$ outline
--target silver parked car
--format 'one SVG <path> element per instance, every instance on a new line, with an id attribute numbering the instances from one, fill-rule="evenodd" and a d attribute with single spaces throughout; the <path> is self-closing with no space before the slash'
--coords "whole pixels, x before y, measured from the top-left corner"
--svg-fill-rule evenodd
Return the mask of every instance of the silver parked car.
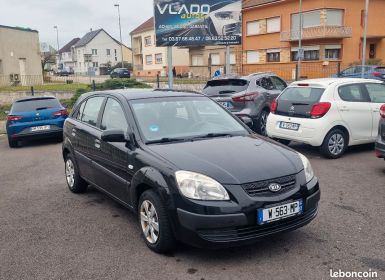
<path id="1" fill-rule="evenodd" d="M 265 72 L 261 73 L 257 73 L 242 77 L 234 77 L 218 78 L 208 81 L 203 91 L 204 94 L 210 97 L 229 110 L 244 121 L 246 123 L 256 132 L 262 135 L 266 135 L 266 125 L 267 117 L 270 111 L 270 107 L 271 103 L 287 86 L 286 82 L 273 73 L 269 72 Z"/>

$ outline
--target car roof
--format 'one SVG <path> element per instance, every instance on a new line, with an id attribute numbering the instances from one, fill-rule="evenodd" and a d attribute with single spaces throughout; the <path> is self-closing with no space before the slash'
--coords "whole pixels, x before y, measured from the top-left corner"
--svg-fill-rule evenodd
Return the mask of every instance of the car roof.
<path id="1" fill-rule="evenodd" d="M 173 97 L 202 97 L 203 95 L 195 93 L 182 91 L 170 90 L 162 90 L 142 89 L 117 89 L 113 90 L 94 92 L 90 92 L 86 94 L 82 95 L 84 98 L 94 94 L 108 94 L 114 96 L 119 96 L 123 97 L 127 100 L 131 100 L 144 99 L 152 98 Z"/>
<path id="2" fill-rule="evenodd" d="M 265 76 L 275 76 L 277 75 L 273 72 L 255 72 L 257 73 L 253 73 L 246 76 L 232 75 L 226 75 L 213 78 L 211 81 L 219 80 L 223 80 L 240 79 L 246 80 L 248 81 L 254 78 L 257 78 Z"/>
<path id="3" fill-rule="evenodd" d="M 290 87 L 295 86 L 297 86 L 301 84 L 307 84 L 318 87 L 325 87 L 325 88 L 333 84 L 336 85 L 344 84 L 349 83 L 360 83 L 369 82 L 382 83 L 382 81 L 371 79 L 351 78 L 322 78 L 318 79 L 309 79 L 305 80 L 297 81 L 294 82 L 289 85 Z"/>

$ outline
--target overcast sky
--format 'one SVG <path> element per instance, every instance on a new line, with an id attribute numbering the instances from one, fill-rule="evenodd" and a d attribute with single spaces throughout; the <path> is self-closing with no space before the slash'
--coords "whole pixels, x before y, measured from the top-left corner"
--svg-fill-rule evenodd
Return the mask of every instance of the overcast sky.
<path id="1" fill-rule="evenodd" d="M 136 27 L 153 15 L 153 0 L 83 0 L 23 0 L 19 1 L 11 0 L 0 0 L 0 25 L 28 27 L 39 31 L 40 42 L 47 42 L 55 48 L 57 47 L 56 38 L 56 32 L 52 26 L 57 25 L 59 29 L 59 43 L 61 48 L 74 37 L 81 37 L 92 28 L 94 30 L 101 28 L 105 29 L 110 35 L 119 40 L 118 12 L 116 7 L 114 7 L 114 3 L 120 4 L 123 43 L 130 46 L 130 38 L 129 33 Z"/>

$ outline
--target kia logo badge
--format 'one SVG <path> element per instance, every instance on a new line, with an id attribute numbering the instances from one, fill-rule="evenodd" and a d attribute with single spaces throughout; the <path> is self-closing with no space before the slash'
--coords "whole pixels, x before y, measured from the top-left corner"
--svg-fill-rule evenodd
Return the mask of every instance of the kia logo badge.
<path id="1" fill-rule="evenodd" d="M 280 185 L 276 183 L 273 183 L 268 186 L 269 190 L 273 192 L 277 192 L 281 190 L 281 186 Z"/>

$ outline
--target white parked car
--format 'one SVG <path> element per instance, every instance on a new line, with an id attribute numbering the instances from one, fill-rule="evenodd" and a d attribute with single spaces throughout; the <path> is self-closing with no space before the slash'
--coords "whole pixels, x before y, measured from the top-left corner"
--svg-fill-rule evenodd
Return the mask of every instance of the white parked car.
<path id="1" fill-rule="evenodd" d="M 342 78 L 328 78 L 324 79 L 305 80 L 293 83 L 282 92 L 272 104 L 271 112 L 267 121 L 267 133 L 269 137 L 278 139 L 284 142 L 296 141 L 320 147 L 322 154 L 328 158 L 338 158 L 343 154 L 348 146 L 369 143 L 374 143 L 378 134 L 378 126 L 380 118 L 379 112 L 381 105 L 385 103 L 385 84 L 377 80 Z"/>

